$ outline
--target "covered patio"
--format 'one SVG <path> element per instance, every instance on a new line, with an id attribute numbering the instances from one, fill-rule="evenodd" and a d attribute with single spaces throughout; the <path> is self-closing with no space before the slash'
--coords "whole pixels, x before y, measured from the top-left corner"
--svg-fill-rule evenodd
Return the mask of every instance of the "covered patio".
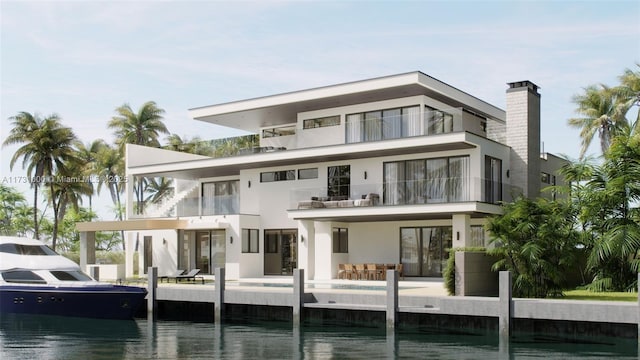
<path id="1" fill-rule="evenodd" d="M 137 219 L 135 220 L 112 221 L 80 222 L 76 223 L 76 228 L 80 233 L 80 266 L 83 271 L 88 272 L 88 265 L 92 265 L 96 263 L 96 231 L 124 231 L 128 232 L 133 231 L 164 230 L 175 230 L 184 229 L 187 225 L 187 221 L 178 219 Z M 132 277 L 134 272 L 133 252 L 128 250 L 125 259 L 125 277 Z M 133 239 L 126 237 L 125 242 L 128 249 L 135 245 Z"/>

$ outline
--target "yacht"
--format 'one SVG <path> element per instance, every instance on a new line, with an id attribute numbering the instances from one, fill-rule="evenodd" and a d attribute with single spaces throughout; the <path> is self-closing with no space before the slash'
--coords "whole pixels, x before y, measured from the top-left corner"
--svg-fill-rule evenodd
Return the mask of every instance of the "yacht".
<path id="1" fill-rule="evenodd" d="M 110 284 L 97 281 L 84 273 L 76 263 L 58 254 L 41 241 L 19 237 L 0 237 L 0 314 L 18 313 L 112 319 L 132 319 L 147 294 L 146 288 Z"/>

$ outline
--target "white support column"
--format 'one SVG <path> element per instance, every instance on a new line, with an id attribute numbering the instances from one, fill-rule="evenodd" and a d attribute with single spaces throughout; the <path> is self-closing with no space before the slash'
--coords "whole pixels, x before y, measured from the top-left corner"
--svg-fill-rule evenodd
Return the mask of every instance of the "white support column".
<path id="1" fill-rule="evenodd" d="M 471 245 L 471 237 L 470 239 L 471 231 L 471 219 L 470 215 L 466 214 L 455 214 L 452 216 L 453 246 L 454 248 L 459 247 L 466 247 Z"/>
<path id="2" fill-rule="evenodd" d="M 134 176 L 132 175 L 126 175 L 126 219 L 130 219 L 133 217 L 134 213 L 134 180 L 133 182 Z"/>
<path id="3" fill-rule="evenodd" d="M 315 230 L 313 221 L 303 220 L 298 220 L 298 268 L 304 269 L 305 280 L 309 280 L 313 279 L 314 273 L 315 258 L 314 256 Z"/>
<path id="4" fill-rule="evenodd" d="M 134 233 L 130 232 L 125 232 L 126 251 L 125 252 L 125 278 L 129 278 L 133 277 L 134 273 L 134 255 L 136 250 L 135 245 Z"/>
<path id="5" fill-rule="evenodd" d="M 83 272 L 88 272 L 87 265 L 90 264 L 95 264 L 95 231 L 84 231 L 80 233 L 80 267 Z"/>
<path id="6" fill-rule="evenodd" d="M 324 222 L 316 221 L 314 226 L 315 228 L 314 250 L 315 264 L 314 280 L 332 280 L 332 275 L 333 264 L 332 257 L 332 230 L 331 232 L 332 222 Z"/>

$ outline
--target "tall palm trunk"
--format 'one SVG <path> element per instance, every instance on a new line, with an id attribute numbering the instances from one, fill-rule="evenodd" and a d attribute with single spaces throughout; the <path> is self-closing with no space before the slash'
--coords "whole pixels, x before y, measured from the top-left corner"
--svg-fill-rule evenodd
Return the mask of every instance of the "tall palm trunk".
<path id="1" fill-rule="evenodd" d="M 39 240 L 38 211 L 37 203 L 38 195 L 38 188 L 37 181 L 34 186 L 34 203 L 33 207 L 34 213 L 33 212 L 34 222 L 34 238 L 38 240 Z"/>

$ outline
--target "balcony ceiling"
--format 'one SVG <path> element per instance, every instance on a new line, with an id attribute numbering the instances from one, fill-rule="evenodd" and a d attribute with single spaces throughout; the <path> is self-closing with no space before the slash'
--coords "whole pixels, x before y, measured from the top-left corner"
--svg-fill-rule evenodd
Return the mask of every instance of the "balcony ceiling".
<path id="1" fill-rule="evenodd" d="M 455 108 L 463 107 L 488 118 L 504 121 L 504 111 L 438 80 L 419 72 L 415 72 L 313 89 L 258 98 L 191 109 L 189 114 L 195 119 L 219 125 L 257 133 L 260 128 L 289 124 L 297 121 L 297 113 L 315 110 L 420 95 L 424 95 L 450 105 Z"/>
<path id="2" fill-rule="evenodd" d="M 236 156 L 225 158 L 185 161 L 167 164 L 133 167 L 129 169 L 131 174 L 141 174 L 147 176 L 163 176 L 182 179 L 196 179 L 239 175 L 241 170 L 272 167 L 319 163 L 401 155 L 409 153 L 422 153 L 468 149 L 476 146 L 476 135 L 460 132 L 427 137 L 421 137 L 373 142 L 289 150 Z"/>
<path id="3" fill-rule="evenodd" d="M 435 220 L 450 220 L 453 214 L 467 214 L 474 218 L 482 218 L 488 215 L 502 214 L 502 210 L 500 206 L 492 204 L 477 202 L 468 202 L 464 203 L 454 203 L 388 206 L 360 207 L 321 209 L 289 210 L 288 215 L 290 219 L 299 220 L 329 221 L 344 222 L 348 223 L 359 222 L 402 221 Z"/>

